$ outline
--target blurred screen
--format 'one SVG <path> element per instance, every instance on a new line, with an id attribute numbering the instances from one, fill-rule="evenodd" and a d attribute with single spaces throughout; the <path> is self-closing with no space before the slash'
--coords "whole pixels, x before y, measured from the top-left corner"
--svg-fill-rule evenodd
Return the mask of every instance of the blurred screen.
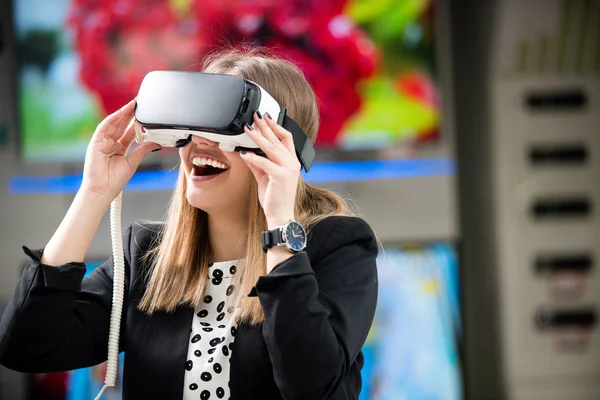
<path id="1" fill-rule="evenodd" d="M 436 79 L 435 38 L 434 24 L 435 6 L 431 0 L 228 0 L 105 0 L 13 0 L 15 38 L 17 43 L 21 156 L 27 162 L 82 162 L 90 136 L 101 118 L 117 109 L 134 97 L 145 73 L 158 69 L 197 70 L 204 54 L 222 47 L 250 43 L 270 48 L 277 54 L 295 62 L 303 71 L 317 93 L 322 118 L 317 145 L 321 150 L 348 151 L 382 149 L 436 142 L 440 126 L 440 95 Z M 157 153 L 151 157 L 166 157 L 175 153 L 171 150 Z"/>
<path id="2" fill-rule="evenodd" d="M 418 249 L 388 249 L 380 255 L 378 260 L 379 286 L 378 302 L 374 322 L 363 350 L 365 362 L 362 372 L 363 384 L 360 400 L 462 400 L 462 383 L 459 350 L 460 336 L 459 276 L 454 249 L 450 246 L 440 244 Z"/>

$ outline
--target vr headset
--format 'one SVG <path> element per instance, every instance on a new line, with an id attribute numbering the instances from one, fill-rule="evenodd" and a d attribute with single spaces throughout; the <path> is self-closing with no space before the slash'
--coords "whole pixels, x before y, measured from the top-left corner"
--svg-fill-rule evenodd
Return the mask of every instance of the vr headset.
<path id="1" fill-rule="evenodd" d="M 308 172 L 315 157 L 315 151 L 309 139 L 297 123 L 287 115 L 287 109 L 278 104 L 271 95 L 258 85 L 239 76 L 196 72 L 162 71 L 152 71 L 145 76 L 138 93 L 135 114 L 136 140 L 138 143 L 153 142 L 165 147 L 183 147 L 191 141 L 192 135 L 197 135 L 218 143 L 221 150 L 229 152 L 247 150 L 266 156 L 244 131 L 245 124 L 253 126 L 255 112 L 267 113 L 292 134 L 297 156 L 304 170 Z"/>

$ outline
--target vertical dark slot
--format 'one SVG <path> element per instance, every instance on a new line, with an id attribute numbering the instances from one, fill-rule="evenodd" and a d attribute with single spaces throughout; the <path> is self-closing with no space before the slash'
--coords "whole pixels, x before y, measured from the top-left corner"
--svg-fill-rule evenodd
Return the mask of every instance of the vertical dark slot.
<path id="1" fill-rule="evenodd" d="M 4 26 L 1 20 L 0 21 L 0 55 L 1 55 L 4 49 L 5 39 Z"/>
<path id="2" fill-rule="evenodd" d="M 249 104 L 249 99 L 246 99 L 243 104 L 242 113 L 243 114 L 245 114 L 247 111 Z"/>

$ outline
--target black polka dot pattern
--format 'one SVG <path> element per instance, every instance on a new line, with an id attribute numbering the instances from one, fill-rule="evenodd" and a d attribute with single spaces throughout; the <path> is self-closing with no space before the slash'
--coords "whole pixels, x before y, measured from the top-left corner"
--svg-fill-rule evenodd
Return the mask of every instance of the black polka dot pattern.
<path id="1" fill-rule="evenodd" d="M 237 333 L 237 326 L 232 316 L 235 310 L 228 300 L 236 290 L 232 278 L 237 272 L 236 262 L 209 263 L 205 292 L 199 307 L 195 310 L 188 345 L 188 354 L 185 365 L 184 392 L 183 400 L 195 400 L 226 399 L 230 398 L 230 387 L 229 378 L 234 339 Z"/>
<path id="2" fill-rule="evenodd" d="M 201 375 L 201 379 L 206 382 L 210 381 L 212 379 L 212 375 L 211 374 L 207 372 L 203 372 Z"/>

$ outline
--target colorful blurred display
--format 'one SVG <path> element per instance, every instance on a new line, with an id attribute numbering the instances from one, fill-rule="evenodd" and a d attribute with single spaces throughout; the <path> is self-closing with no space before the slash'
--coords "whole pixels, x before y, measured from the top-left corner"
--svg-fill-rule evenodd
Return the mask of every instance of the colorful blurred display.
<path id="1" fill-rule="evenodd" d="M 416 249 L 389 249 L 380 255 L 378 262 L 379 282 L 379 295 L 375 319 L 363 351 L 366 360 L 363 370 L 363 388 L 359 400 L 459 400 L 463 398 L 459 345 L 461 338 L 459 292 L 459 273 L 453 248 L 447 245 L 434 245 Z"/>
<path id="2" fill-rule="evenodd" d="M 145 73 L 158 69 L 197 70 L 206 52 L 247 43 L 267 47 L 277 54 L 293 61 L 303 70 L 318 96 L 322 118 L 318 141 L 319 148 L 350 150 L 386 148 L 435 140 L 439 134 L 441 115 L 436 71 L 434 18 L 436 7 L 431 0 L 172 0 L 13 0 L 15 37 L 17 41 L 19 91 L 20 139 L 23 159 L 28 162 L 82 162 L 89 138 L 102 117 L 120 107 L 134 97 Z"/>

